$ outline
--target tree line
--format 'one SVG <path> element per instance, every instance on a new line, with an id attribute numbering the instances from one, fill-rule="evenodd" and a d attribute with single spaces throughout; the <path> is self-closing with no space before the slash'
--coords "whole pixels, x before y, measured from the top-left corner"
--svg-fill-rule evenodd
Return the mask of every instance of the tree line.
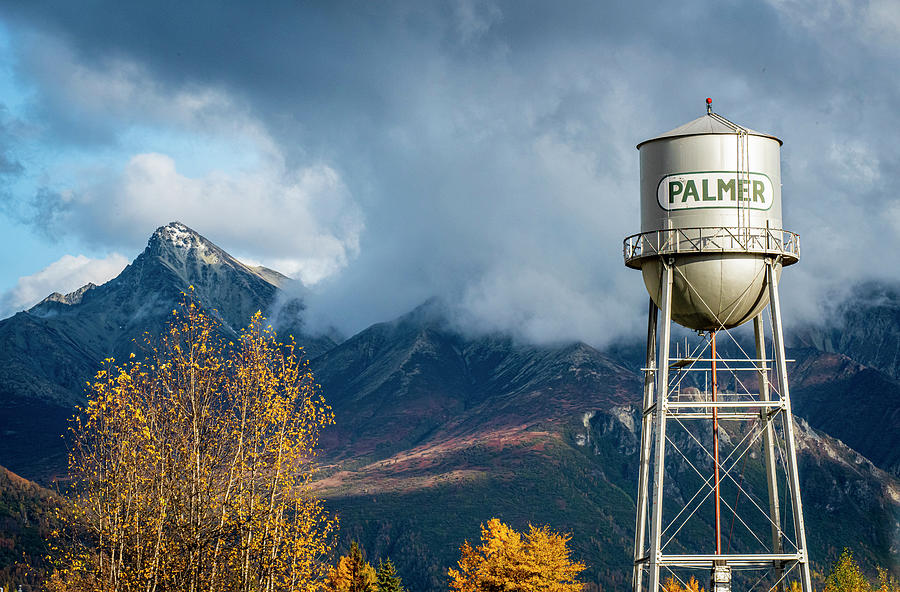
<path id="1" fill-rule="evenodd" d="M 481 527 L 481 543 L 474 547 L 467 541 L 460 547 L 461 556 L 456 568 L 449 568 L 450 589 L 459 592 L 505 591 L 524 592 L 580 592 L 584 585 L 576 578 L 585 568 L 584 564 L 573 561 L 568 546 L 570 536 L 553 532 L 547 527 L 530 526 L 528 532 L 520 533 L 493 517 Z M 357 542 L 352 542 L 349 554 L 340 558 L 335 566 L 329 570 L 325 583 L 326 592 L 405 592 L 391 559 L 381 562 L 376 570 L 366 561 Z"/>
<path id="2" fill-rule="evenodd" d="M 144 336 L 142 357 L 133 355 L 122 364 L 108 358 L 87 388 L 87 403 L 73 422 L 69 463 L 72 485 L 56 510 L 59 527 L 53 531 L 51 557 L 54 567 L 45 587 L 52 592 L 203 592 L 210 591 L 261 592 L 407 592 L 390 557 L 371 566 L 357 542 L 332 564 L 337 524 L 312 489 L 319 431 L 335 420 L 294 340 L 281 341 L 259 312 L 237 338 L 229 340 L 213 317 L 187 294 L 180 310 L 174 310 L 167 331 L 159 337 Z M 480 545 L 462 544 L 458 564 L 447 571 L 452 592 L 581 592 L 585 585 L 577 579 L 586 566 L 572 558 L 568 544 L 572 536 L 533 526 L 520 533 L 495 518 L 482 525 Z M 866 582 L 850 555 L 844 554 L 827 581 L 823 592 L 900 592 L 896 580 L 883 571 L 879 588 Z M 667 581 L 666 592 L 702 592 L 697 582 Z"/>

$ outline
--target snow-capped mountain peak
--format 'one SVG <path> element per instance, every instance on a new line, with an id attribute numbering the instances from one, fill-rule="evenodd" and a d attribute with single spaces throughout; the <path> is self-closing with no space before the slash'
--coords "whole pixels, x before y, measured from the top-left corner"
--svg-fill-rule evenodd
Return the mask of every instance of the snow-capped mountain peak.
<path id="1" fill-rule="evenodd" d="M 196 253 L 204 262 L 212 264 L 218 263 L 225 253 L 221 249 L 187 226 L 177 221 L 174 221 L 157 229 L 150 238 L 148 246 L 152 251 L 165 251 L 178 253 L 183 255 L 192 252 Z"/>

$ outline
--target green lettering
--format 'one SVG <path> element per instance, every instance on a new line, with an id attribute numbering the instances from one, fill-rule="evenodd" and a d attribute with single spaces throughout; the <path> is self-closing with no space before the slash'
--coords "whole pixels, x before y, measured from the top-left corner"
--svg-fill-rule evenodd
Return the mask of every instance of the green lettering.
<path id="1" fill-rule="evenodd" d="M 723 179 L 718 179 L 717 184 L 717 188 L 718 200 L 723 200 L 723 193 L 727 192 L 730 194 L 730 198 L 733 202 L 735 199 L 735 183 L 734 178 L 726 183 Z"/>
<path id="2" fill-rule="evenodd" d="M 694 181 L 692 180 L 688 180 L 685 185 L 684 195 L 681 202 L 686 202 L 688 197 L 692 197 L 696 201 L 701 201 Z"/>
<path id="3" fill-rule="evenodd" d="M 717 198 L 716 195 L 709 195 L 709 179 L 702 179 L 702 192 L 703 198 L 702 196 L 703 201 L 716 201 Z"/>
<path id="4" fill-rule="evenodd" d="M 674 203 L 674 197 L 682 192 L 683 188 L 683 184 L 679 181 L 670 181 L 668 185 L 669 203 Z"/>
<path id="5" fill-rule="evenodd" d="M 764 189 L 764 182 L 757 180 L 753 180 L 753 202 L 759 201 L 765 204 L 765 199 L 763 195 Z"/>
<path id="6" fill-rule="evenodd" d="M 741 179 L 738 184 L 738 201 L 750 201 L 749 192 L 750 194 L 750 183 L 749 179 Z"/>

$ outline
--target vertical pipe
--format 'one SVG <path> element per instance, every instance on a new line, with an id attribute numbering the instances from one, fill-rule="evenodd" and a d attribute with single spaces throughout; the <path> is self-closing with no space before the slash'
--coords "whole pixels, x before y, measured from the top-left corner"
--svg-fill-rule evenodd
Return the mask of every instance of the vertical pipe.
<path id="1" fill-rule="evenodd" d="M 661 298 L 662 323 L 658 349 L 659 353 L 656 381 L 656 404 L 655 408 L 656 424 L 656 445 L 655 456 L 649 563 L 649 592 L 658 592 L 660 585 L 660 561 L 662 554 L 661 545 L 665 447 L 666 439 L 666 421 L 668 390 L 669 350 L 671 331 L 671 302 L 674 272 L 671 261 L 662 261 Z"/>
<path id="2" fill-rule="evenodd" d="M 772 260 L 767 260 L 766 269 L 773 329 L 774 349 L 779 388 L 782 402 L 782 416 L 784 428 L 787 462 L 788 482 L 791 493 L 793 515 L 796 539 L 798 550 L 802 592 L 813 592 L 811 584 L 808 553 L 802 509 L 795 439 L 789 394 L 779 297 L 775 265 Z"/>
<path id="3" fill-rule="evenodd" d="M 718 408 L 714 405 L 712 409 L 713 427 L 714 474 L 715 530 L 715 555 L 721 555 L 721 522 L 720 499 L 719 453 L 718 432 Z M 714 330 L 711 335 L 711 349 L 712 401 L 715 405 L 717 399 L 716 332 Z"/>
<path id="4" fill-rule="evenodd" d="M 768 489 L 769 510 L 771 523 L 772 553 L 779 554 L 783 552 L 780 509 L 780 503 L 778 493 L 775 450 L 775 433 L 769 408 L 760 408 L 760 420 L 763 431 L 763 452 L 764 456 Z M 766 402 L 770 401 L 770 397 L 765 337 L 762 313 L 753 319 L 758 373 L 759 395 L 761 401 Z M 782 578 L 784 567 L 781 562 L 776 562 L 774 566 L 775 570 L 775 580 L 779 581 L 777 592 L 782 592 L 784 588 Z"/>
<path id="5" fill-rule="evenodd" d="M 648 316 L 648 332 L 647 336 L 642 417 L 639 478 L 636 511 L 637 509 L 634 547 L 633 592 L 642 592 L 643 564 L 638 562 L 643 560 L 646 551 L 646 530 L 648 509 L 650 460 L 651 460 L 653 416 L 651 412 L 654 396 L 654 383 L 656 371 L 656 347 L 658 308 L 650 297 Z"/>

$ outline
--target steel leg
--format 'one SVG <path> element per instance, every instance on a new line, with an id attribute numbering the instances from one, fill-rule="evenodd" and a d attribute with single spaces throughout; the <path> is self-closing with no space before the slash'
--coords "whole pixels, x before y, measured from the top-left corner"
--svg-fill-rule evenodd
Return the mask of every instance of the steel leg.
<path id="1" fill-rule="evenodd" d="M 652 414 L 648 412 L 653 404 L 654 392 L 658 309 L 651 297 L 649 301 L 648 328 L 644 379 L 644 394 L 643 398 L 639 479 L 637 501 L 637 512 L 634 549 L 633 592 L 642 592 L 643 565 L 639 562 L 644 556 L 646 552 L 646 528 L 648 509 L 648 488 L 652 442 Z"/>
<path id="2" fill-rule="evenodd" d="M 794 524 L 796 533 L 798 550 L 801 556 L 800 560 L 801 582 L 803 592 L 813 592 L 811 582 L 800 489 L 795 439 L 788 385 L 779 295 L 774 261 L 768 260 L 766 269 L 769 291 L 771 314 L 774 338 L 774 349 L 779 389 L 783 404 L 782 413 L 784 428 L 787 462 L 788 482 L 791 493 Z"/>
<path id="3" fill-rule="evenodd" d="M 668 389 L 669 352 L 671 328 L 671 301 L 673 282 L 673 270 L 669 262 L 663 262 L 661 289 L 662 330 L 660 336 L 656 388 L 657 397 L 655 410 L 656 422 L 656 445 L 654 471 L 653 496 L 649 566 L 650 570 L 648 591 L 653 592 L 660 589 L 660 568 L 662 517 L 666 438 L 666 412 Z"/>
<path id="4" fill-rule="evenodd" d="M 770 516 L 771 521 L 772 553 L 778 554 L 782 553 L 782 542 L 781 521 L 776 468 L 775 445 L 776 445 L 774 427 L 767 407 L 760 410 L 763 433 L 763 450 L 766 471 Z M 756 356 L 759 366 L 758 380 L 759 384 L 759 393 L 761 401 L 770 401 L 768 370 L 766 359 L 765 337 L 762 313 L 754 319 L 754 328 L 756 351 Z M 776 580 L 781 580 L 784 569 L 784 565 L 776 561 L 775 570 Z M 777 588 L 780 592 L 785 588 L 782 581 Z"/>

